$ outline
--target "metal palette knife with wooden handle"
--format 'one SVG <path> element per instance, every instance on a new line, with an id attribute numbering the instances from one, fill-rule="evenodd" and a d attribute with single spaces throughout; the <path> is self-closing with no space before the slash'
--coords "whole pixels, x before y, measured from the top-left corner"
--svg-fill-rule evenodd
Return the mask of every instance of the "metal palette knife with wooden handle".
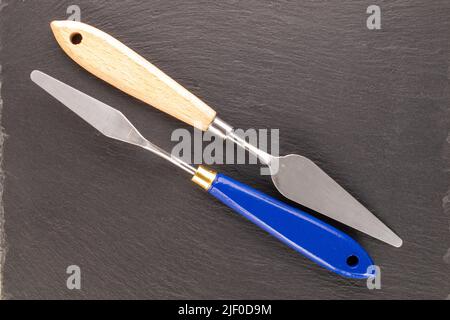
<path id="1" fill-rule="evenodd" d="M 73 60 L 93 74 L 126 93 L 203 131 L 208 130 L 224 139 L 228 139 L 257 156 L 261 162 L 270 168 L 273 182 L 281 194 L 296 202 L 396 247 L 402 246 L 402 240 L 376 217 L 314 163 L 305 157 L 293 154 L 279 157 L 273 156 L 250 144 L 235 134 L 232 127 L 218 117 L 214 110 L 175 81 L 141 56 L 111 36 L 87 24 L 73 21 L 52 21 L 51 27 L 55 37 L 60 46 Z"/>

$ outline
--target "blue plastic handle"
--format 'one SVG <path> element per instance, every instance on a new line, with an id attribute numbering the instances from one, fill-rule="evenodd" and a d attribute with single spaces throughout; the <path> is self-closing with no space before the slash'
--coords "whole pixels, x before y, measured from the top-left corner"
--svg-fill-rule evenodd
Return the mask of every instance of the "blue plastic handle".
<path id="1" fill-rule="evenodd" d="M 208 192 L 216 198 L 278 239 L 292 248 L 318 264 L 342 276 L 353 278 L 366 278 L 372 275 L 367 268 L 374 264 L 367 252 L 355 241 L 346 234 L 310 215 L 298 209 L 292 207 L 233 179 L 218 173 Z"/>

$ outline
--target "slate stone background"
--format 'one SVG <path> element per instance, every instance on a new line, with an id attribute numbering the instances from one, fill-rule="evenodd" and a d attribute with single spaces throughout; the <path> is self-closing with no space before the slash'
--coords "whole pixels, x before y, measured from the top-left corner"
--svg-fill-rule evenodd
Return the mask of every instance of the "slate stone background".
<path id="1" fill-rule="evenodd" d="M 161 299 L 166 298 L 225 299 L 444 299 L 450 296 L 449 95 L 449 1 L 261 1 L 257 0 L 237 1 L 22 1 L 2 0 L 0 5 L 2 126 L 5 136 L 2 169 L 5 178 L 3 187 L 4 230 L 3 299 L 85 299 L 126 298 Z M 382 270 L 382 289 L 369 291 L 364 281 L 343 279 L 321 268 L 287 248 L 191 184 L 187 175 L 147 152 L 105 138 L 31 82 L 28 75 L 34 68 L 45 72 L 123 111 L 150 140 L 169 150 L 176 144 L 169 139 L 174 128 L 191 128 L 135 100 L 91 76 L 71 61 L 55 43 L 49 27 L 50 20 L 67 18 L 66 8 L 73 3 L 81 7 L 81 20 L 106 31 L 140 53 L 216 109 L 223 119 L 239 128 L 280 128 L 280 154 L 300 153 L 314 160 L 403 238 L 405 244 L 399 250 L 332 222 L 352 234 L 368 251 Z M 279 198 L 268 177 L 260 176 L 258 165 L 215 165 L 217 169 Z M 382 7 L 382 30 L 371 31 L 366 28 L 366 9 L 372 3 Z M 81 266 L 82 290 L 66 289 L 66 267 L 73 264 Z"/>

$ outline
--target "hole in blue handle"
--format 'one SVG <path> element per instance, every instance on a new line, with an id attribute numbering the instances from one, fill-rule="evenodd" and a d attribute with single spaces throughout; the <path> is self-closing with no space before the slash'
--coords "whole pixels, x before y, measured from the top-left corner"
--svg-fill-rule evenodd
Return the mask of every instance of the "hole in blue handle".
<path id="1" fill-rule="evenodd" d="M 353 255 L 352 255 L 348 257 L 347 258 L 346 262 L 348 266 L 352 267 L 356 267 L 357 266 L 359 262 L 359 258 L 357 256 Z"/>

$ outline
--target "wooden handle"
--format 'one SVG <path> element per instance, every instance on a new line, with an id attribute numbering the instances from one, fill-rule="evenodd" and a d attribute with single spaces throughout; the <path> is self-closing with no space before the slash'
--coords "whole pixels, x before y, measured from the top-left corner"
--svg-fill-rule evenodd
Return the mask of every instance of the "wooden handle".
<path id="1" fill-rule="evenodd" d="M 214 119 L 216 114 L 214 110 L 152 64 L 117 40 L 109 35 L 93 27 L 83 23 L 74 21 L 52 21 L 51 27 L 57 41 L 63 50 L 78 64 L 93 74 L 112 85 L 134 97 L 147 103 L 201 130 L 205 131 Z"/>

